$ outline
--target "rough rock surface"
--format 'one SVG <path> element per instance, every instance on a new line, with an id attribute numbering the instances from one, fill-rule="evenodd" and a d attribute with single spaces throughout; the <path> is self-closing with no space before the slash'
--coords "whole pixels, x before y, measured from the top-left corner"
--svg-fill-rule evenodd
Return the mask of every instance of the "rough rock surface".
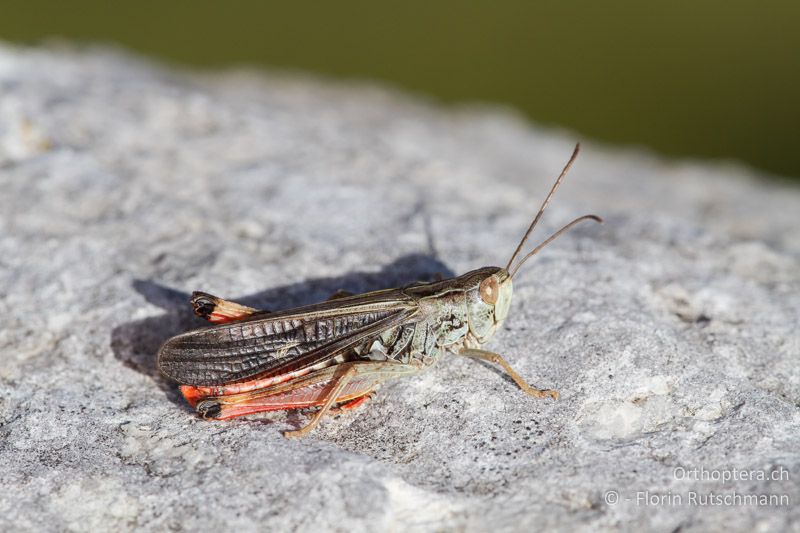
<path id="1" fill-rule="evenodd" d="M 51 530 L 398 530 L 592 531 L 610 529 L 673 531 L 798 529 L 800 481 L 800 189 L 760 178 L 734 164 L 665 162 L 648 154 L 588 145 L 545 216 L 536 241 L 572 217 L 591 211 L 606 216 L 605 226 L 585 225 L 559 241 L 521 271 L 509 320 L 490 345 L 535 385 L 560 389 L 560 402 L 531 399 L 489 364 L 449 357 L 424 374 L 389 384 L 364 409 L 326 420 L 305 440 L 286 441 L 280 431 L 304 424 L 309 412 L 282 412 L 222 423 L 199 421 L 154 367 L 154 355 L 165 338 L 203 324 L 190 314 L 185 296 L 195 288 L 272 309 L 319 301 L 338 288 L 361 291 L 491 264 L 504 264 L 575 141 L 575 136 L 534 127 L 507 111 L 482 108 L 446 109 L 381 88 L 316 80 L 282 74 L 180 74 L 114 52 L 1 47 L 0 52 L 0 303 L 5 314 L 0 331 L 0 529 Z M 777 506 L 689 501 L 692 490 L 699 495 L 774 494 L 789 500 Z M 703 481 L 700 470 L 777 472 L 778 480 Z M 683 501 L 641 502 L 642 492 Z"/>

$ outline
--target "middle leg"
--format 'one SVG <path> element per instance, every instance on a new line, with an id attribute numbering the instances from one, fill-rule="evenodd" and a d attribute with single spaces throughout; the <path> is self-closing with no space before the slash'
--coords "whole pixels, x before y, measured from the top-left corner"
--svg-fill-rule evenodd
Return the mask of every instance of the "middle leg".
<path id="1" fill-rule="evenodd" d="M 288 438 L 302 437 L 313 429 L 318 424 L 321 419 L 331 408 L 345 387 L 356 373 L 357 369 L 351 364 L 345 363 L 341 366 L 348 366 L 334 383 L 333 389 L 329 392 L 325 402 L 308 424 L 298 430 L 288 431 L 284 432 L 284 436 Z"/>

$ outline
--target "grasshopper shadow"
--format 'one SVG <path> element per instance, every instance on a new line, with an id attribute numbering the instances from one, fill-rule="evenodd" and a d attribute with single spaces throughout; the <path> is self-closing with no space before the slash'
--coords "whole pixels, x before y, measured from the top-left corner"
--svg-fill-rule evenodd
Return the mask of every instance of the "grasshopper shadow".
<path id="1" fill-rule="evenodd" d="M 133 287 L 147 302 L 162 309 L 164 314 L 122 324 L 112 329 L 110 346 L 116 358 L 125 365 L 151 378 L 172 402 L 189 411 L 188 406 L 180 394 L 175 383 L 161 375 L 156 366 L 156 355 L 161 345 L 169 338 L 183 332 L 210 325 L 194 315 L 189 302 L 190 294 L 169 288 L 152 281 L 134 280 Z M 432 281 L 438 276 L 450 277 L 454 274 L 441 261 L 429 255 L 411 254 L 400 258 L 378 272 L 355 272 L 336 277 L 317 278 L 290 285 L 268 289 L 250 295 L 238 297 L 224 294 L 218 296 L 256 308 L 276 311 L 316 303 L 324 300 L 339 289 L 359 293 L 405 285 L 418 281 Z"/>

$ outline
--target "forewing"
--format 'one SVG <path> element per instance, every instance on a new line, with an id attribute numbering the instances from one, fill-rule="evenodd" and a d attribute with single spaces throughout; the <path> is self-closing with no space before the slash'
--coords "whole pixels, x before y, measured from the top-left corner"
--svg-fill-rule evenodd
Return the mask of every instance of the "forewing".
<path id="1" fill-rule="evenodd" d="M 417 310 L 415 302 L 397 291 L 373 296 L 345 298 L 307 307 L 193 331 L 172 338 L 163 345 L 158 354 L 158 365 L 163 374 L 183 384 L 199 386 L 219 385 L 259 377 L 266 377 L 308 367 L 332 358 L 387 329 L 410 319 Z"/>

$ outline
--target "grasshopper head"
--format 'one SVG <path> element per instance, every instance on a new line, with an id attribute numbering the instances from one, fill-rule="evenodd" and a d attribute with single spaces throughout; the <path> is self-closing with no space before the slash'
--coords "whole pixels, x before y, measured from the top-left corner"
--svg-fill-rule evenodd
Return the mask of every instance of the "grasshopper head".
<path id="1" fill-rule="evenodd" d="M 488 267 L 474 272 L 469 275 L 467 286 L 467 308 L 470 331 L 478 341 L 482 344 L 488 341 L 508 314 L 511 302 L 513 289 L 512 279 L 507 270 L 497 267 Z"/>
<path id="2" fill-rule="evenodd" d="M 464 285 L 467 290 L 467 307 L 470 331 L 481 345 L 488 341 L 508 314 L 513 290 L 512 280 L 523 264 L 551 242 L 578 223 L 587 220 L 602 222 L 601 218 L 595 215 L 585 215 L 574 220 L 557 231 L 515 263 L 525 244 L 544 212 L 550 200 L 579 153 L 580 145 L 576 145 L 572 155 L 555 182 L 536 215 L 530 224 L 505 268 L 489 267 L 474 271 L 464 276 Z"/>

